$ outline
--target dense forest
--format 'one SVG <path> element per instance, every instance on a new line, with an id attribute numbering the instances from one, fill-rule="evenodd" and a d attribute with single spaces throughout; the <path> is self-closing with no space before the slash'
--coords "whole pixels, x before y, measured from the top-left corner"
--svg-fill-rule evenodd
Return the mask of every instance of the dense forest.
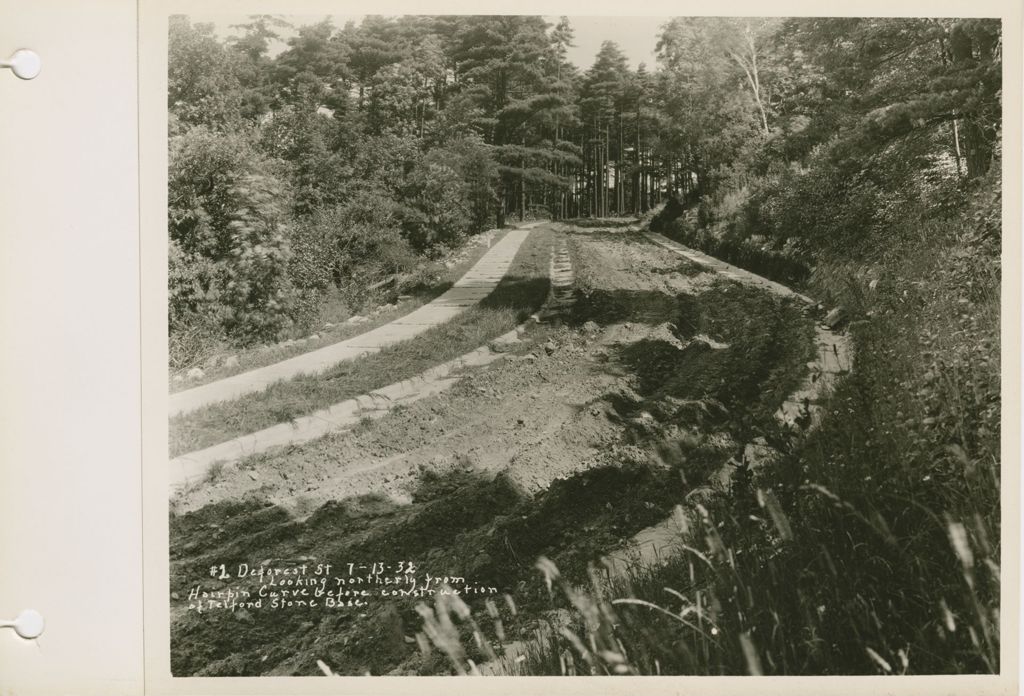
<path id="1" fill-rule="evenodd" d="M 885 230 L 913 211 L 955 207 L 998 154 L 1000 39 L 998 23 L 984 20 L 788 19 L 675 19 L 664 25 L 657 43 L 658 69 L 630 68 L 619 46 L 607 41 L 584 72 L 565 59 L 574 31 L 565 17 L 555 25 L 530 16 L 371 17 L 338 29 L 326 21 L 298 28 L 275 16 L 253 16 L 222 41 L 211 26 L 172 17 L 169 60 L 170 157 L 169 194 L 171 334 L 197 330 L 242 344 L 271 340 L 291 325 L 309 322 L 328 287 L 354 294 L 489 226 L 502 226 L 509 215 L 559 218 L 643 213 L 670 195 L 701 203 L 701 222 L 737 240 L 756 235 L 772 248 L 809 263 L 821 252 L 852 256 L 869 253 Z M 271 57 L 271 47 L 284 36 L 288 47 Z"/>
<path id="2" fill-rule="evenodd" d="M 366 17 L 360 24 L 292 26 L 279 17 L 260 14 L 225 31 L 180 17 L 171 18 L 169 63 L 169 325 L 172 369 L 198 364 L 211 345 L 246 348 L 310 330 L 328 300 L 359 309 L 381 288 L 416 282 L 416 269 L 455 250 L 482 231 L 523 219 L 633 219 L 691 247 L 788 285 L 837 310 L 855 345 L 856 366 L 832 394 L 822 426 L 812 433 L 743 432 L 766 440 L 780 455 L 753 483 L 739 476 L 729 499 L 704 508 L 706 555 L 676 561 L 646 580 L 652 589 L 698 587 L 733 643 L 671 641 L 680 629 L 671 612 L 621 627 L 587 615 L 587 626 L 607 650 L 587 654 L 589 673 L 621 673 L 615 640 L 628 645 L 630 668 L 647 673 L 774 674 L 989 672 L 999 671 L 1001 112 L 1002 36 L 999 20 L 909 18 L 675 18 L 655 36 L 657 64 L 632 67 L 620 47 L 607 40 L 585 70 L 566 59 L 574 38 L 571 20 L 523 16 Z M 557 654 L 535 671 L 560 673 Z M 763 344 L 765 357 L 784 350 Z"/>

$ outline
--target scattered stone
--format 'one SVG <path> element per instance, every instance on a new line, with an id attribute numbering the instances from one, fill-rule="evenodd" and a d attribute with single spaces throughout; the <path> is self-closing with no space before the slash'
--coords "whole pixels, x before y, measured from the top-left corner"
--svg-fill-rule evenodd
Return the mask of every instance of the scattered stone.
<path id="1" fill-rule="evenodd" d="M 524 425 L 525 425 L 525 419 L 521 417 L 518 417 L 516 423 L 521 426 Z"/>
<path id="2" fill-rule="evenodd" d="M 205 376 L 205 372 L 201 368 L 197 367 L 192 367 L 194 368 L 189 369 L 186 375 L 189 379 L 200 379 Z"/>
<path id="3" fill-rule="evenodd" d="M 399 295 L 397 299 L 399 300 L 397 301 L 404 301 L 411 300 L 413 296 L 409 295 Z"/>
<path id="4" fill-rule="evenodd" d="M 549 355 L 553 354 L 557 348 L 556 344 L 550 338 L 543 346 L 545 352 Z"/>
<path id="5" fill-rule="evenodd" d="M 311 334 L 308 338 L 308 340 L 320 340 L 320 338 L 319 334 L 313 333 L 315 334 Z"/>
<path id="6" fill-rule="evenodd" d="M 493 353 L 503 353 L 507 352 L 513 348 L 515 343 L 519 343 L 519 339 L 511 340 L 503 340 L 495 339 L 489 342 L 488 347 Z"/>
<path id="7" fill-rule="evenodd" d="M 184 381 L 185 377 L 180 374 L 176 374 L 172 376 L 172 381 L 176 383 L 180 383 Z"/>
<path id="8" fill-rule="evenodd" d="M 330 322 L 328 322 L 323 325 L 323 329 L 326 330 L 332 329 L 335 325 Z"/>
<path id="9" fill-rule="evenodd" d="M 869 289 L 873 291 L 877 289 L 879 283 L 879 279 L 874 279 L 870 281 L 869 285 Z"/>
<path id="10" fill-rule="evenodd" d="M 226 358 L 223 363 L 223 367 L 227 368 L 236 367 L 240 366 L 239 359 L 237 355 L 233 355 Z"/>
<path id="11" fill-rule="evenodd" d="M 397 308 L 397 305 L 393 303 L 389 303 L 381 306 L 378 309 L 379 312 L 384 312 L 391 311 Z"/>
<path id="12" fill-rule="evenodd" d="M 715 497 L 715 492 L 710 486 L 699 486 L 686 494 L 685 498 L 686 502 L 692 505 L 699 505 L 708 506 Z"/>
<path id="13" fill-rule="evenodd" d="M 597 333 L 600 329 L 597 323 L 591 320 L 589 320 L 583 324 L 583 331 L 589 334 Z"/>
<path id="14" fill-rule="evenodd" d="M 307 338 L 298 338 L 300 339 L 296 339 L 293 343 L 295 345 L 303 345 L 307 342 Z"/>
<path id="15" fill-rule="evenodd" d="M 176 592 L 172 592 L 170 596 L 171 596 L 172 599 L 176 600 L 180 599 L 180 597 L 178 593 Z"/>
<path id="16" fill-rule="evenodd" d="M 729 345 L 715 340 L 704 334 L 695 335 L 692 340 L 701 342 L 715 350 L 722 350 L 730 347 Z"/>
<path id="17" fill-rule="evenodd" d="M 351 324 L 360 324 L 369 321 L 369 318 L 361 315 L 354 315 L 346 320 L 346 323 Z"/>
<path id="18" fill-rule="evenodd" d="M 249 471 L 247 472 L 249 477 L 254 481 L 258 480 L 259 476 L 258 475 L 255 471 Z"/>
<path id="19" fill-rule="evenodd" d="M 823 320 L 824 325 L 831 329 L 835 328 L 847 318 L 846 311 L 842 306 L 838 306 L 829 312 Z"/>

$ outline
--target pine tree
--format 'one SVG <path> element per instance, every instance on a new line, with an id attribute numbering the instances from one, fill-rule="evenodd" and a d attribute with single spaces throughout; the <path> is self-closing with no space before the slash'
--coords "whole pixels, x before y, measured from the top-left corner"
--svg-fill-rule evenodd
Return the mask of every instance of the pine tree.
<path id="1" fill-rule="evenodd" d="M 481 110 L 481 122 L 486 125 L 485 140 L 492 148 L 499 166 L 499 205 L 496 216 L 497 225 L 503 226 L 507 209 L 513 200 L 521 218 L 525 215 L 527 187 L 549 185 L 562 187 L 567 185 L 565 178 L 551 173 L 544 165 L 554 161 L 573 162 L 576 157 L 560 149 L 545 146 L 545 134 L 551 132 L 559 119 L 568 116 L 570 104 L 559 89 L 557 77 L 549 69 L 553 63 L 551 39 L 547 33 L 548 24 L 538 17 L 514 16 L 475 16 L 464 19 L 454 56 L 460 77 L 459 86 Z"/>

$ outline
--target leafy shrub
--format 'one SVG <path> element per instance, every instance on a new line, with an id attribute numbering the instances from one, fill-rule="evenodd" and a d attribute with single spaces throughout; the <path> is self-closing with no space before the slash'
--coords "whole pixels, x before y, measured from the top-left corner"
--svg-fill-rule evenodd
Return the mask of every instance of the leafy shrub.
<path id="1" fill-rule="evenodd" d="M 358 305 L 370 297 L 377 286 L 398 275 L 409 272 L 417 264 L 417 257 L 400 230 L 395 205 L 391 200 L 367 190 L 358 194 L 343 205 L 318 210 L 298 226 L 298 252 L 293 259 L 293 278 L 298 287 L 320 292 L 332 284 L 338 287 L 349 304 Z"/>
<path id="2" fill-rule="evenodd" d="M 810 268 L 794 254 L 757 245 L 753 241 L 719 238 L 709 231 L 695 229 L 682 218 L 668 224 L 664 231 L 666 235 L 682 243 L 697 249 L 726 262 L 787 285 L 799 287 L 804 285 L 810 274 Z"/>
<path id="3" fill-rule="evenodd" d="M 462 183 L 460 189 L 462 207 L 468 217 L 466 231 L 472 233 L 485 230 L 490 226 L 497 201 L 496 187 L 498 178 L 497 166 L 487 146 L 477 137 L 463 137 L 451 138 L 445 146 L 432 149 L 425 154 L 425 162 L 446 166 L 458 173 Z"/>
<path id="4" fill-rule="evenodd" d="M 466 206 L 468 195 L 465 184 L 459 174 L 452 168 L 444 164 L 422 161 L 417 163 L 406 178 L 401 195 L 401 227 L 405 238 L 414 249 L 423 252 L 442 245 L 453 246 L 459 242 L 470 227 L 470 211 Z"/>
<path id="5" fill-rule="evenodd" d="M 220 295 L 220 315 L 227 334 L 244 344 L 273 339 L 292 322 L 293 294 L 287 271 L 291 251 L 287 239 L 288 206 L 282 205 L 281 186 L 269 176 L 249 175 L 242 178 L 232 191 L 237 207 L 229 224 L 232 242 L 232 260 L 223 265 L 223 284 Z"/>
<path id="6" fill-rule="evenodd" d="M 171 139 L 169 178 L 169 308 L 171 330 L 213 320 L 230 340 L 243 345 L 273 338 L 291 322 L 292 289 L 287 273 L 290 250 L 288 240 L 289 191 L 276 175 L 274 163 L 260 157 L 243 136 L 216 134 L 200 126 Z"/>
<path id="7" fill-rule="evenodd" d="M 304 216 L 321 207 L 329 207 L 342 203 L 349 194 L 349 187 L 353 180 L 351 134 L 334 120 L 308 106 L 286 105 L 275 112 L 274 116 L 256 130 L 258 147 L 272 157 L 288 163 L 288 179 L 294 189 L 294 209 L 297 215 Z"/>
<path id="8" fill-rule="evenodd" d="M 350 158 L 350 180 L 347 192 L 349 200 L 360 193 L 373 192 L 394 201 L 400 200 L 404 179 L 421 157 L 415 138 L 390 134 L 365 137 L 356 143 Z"/>

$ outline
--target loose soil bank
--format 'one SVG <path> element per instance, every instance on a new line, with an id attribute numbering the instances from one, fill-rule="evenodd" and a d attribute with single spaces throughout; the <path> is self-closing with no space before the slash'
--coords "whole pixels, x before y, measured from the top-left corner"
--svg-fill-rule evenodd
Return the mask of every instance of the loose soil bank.
<path id="1" fill-rule="evenodd" d="M 378 604 L 361 611 L 197 615 L 184 611 L 184 594 L 193 583 L 216 589 L 206 574 L 210 564 L 298 558 L 384 560 L 408 557 L 432 573 L 459 574 L 514 595 L 519 616 L 502 609 L 509 641 L 532 629 L 535 617 L 553 606 L 534 577 L 533 562 L 540 553 L 555 559 L 566 573 L 576 573 L 635 532 L 659 520 L 695 485 L 703 460 L 681 456 L 680 434 L 707 431 L 689 451 L 702 456 L 728 456 L 728 417 L 698 414 L 708 400 L 729 402 L 737 412 L 752 388 L 779 392 L 798 384 L 805 355 L 791 350 L 754 353 L 771 364 L 750 366 L 753 377 L 735 374 L 753 340 L 788 346 L 778 334 L 776 312 L 796 327 L 794 343 L 810 337 L 797 312 L 775 299 L 730 285 L 713 287 L 713 277 L 646 241 L 619 233 L 570 231 L 569 245 L 580 288 L 572 314 L 538 327 L 504 360 L 469 376 L 452 389 L 360 427 L 294 449 L 253 458 L 176 497 L 171 521 L 173 646 L 175 674 L 315 674 L 321 658 L 338 673 L 446 673 L 449 665 L 436 653 L 421 655 L 413 636 L 422 628 L 412 600 Z M 234 644 L 230 626 L 239 619 L 247 623 L 244 640 Z M 775 407 L 760 409 L 755 399 L 749 411 L 770 418 Z"/>

